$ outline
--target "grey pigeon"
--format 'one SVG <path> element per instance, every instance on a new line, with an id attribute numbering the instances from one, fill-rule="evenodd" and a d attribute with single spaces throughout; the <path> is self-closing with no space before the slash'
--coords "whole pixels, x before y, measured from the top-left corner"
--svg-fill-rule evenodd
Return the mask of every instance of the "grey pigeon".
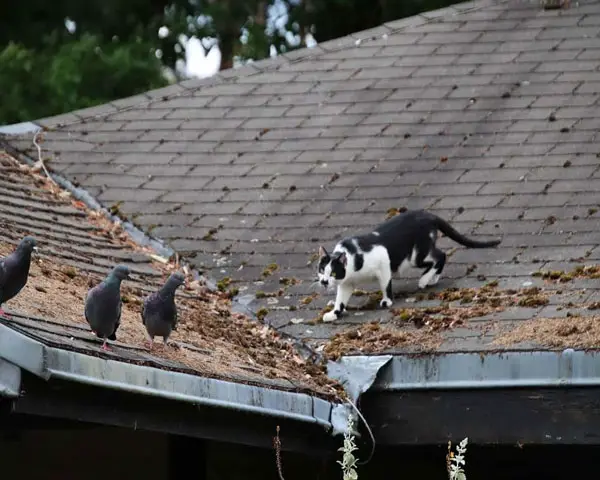
<path id="1" fill-rule="evenodd" d="M 177 310 L 174 298 L 177 288 L 185 283 L 185 276 L 177 272 L 172 274 L 161 288 L 144 299 L 141 315 L 142 315 L 142 320 L 148 334 L 149 348 L 152 349 L 155 336 L 162 336 L 165 347 L 168 343 L 168 339 L 173 329 L 176 330 L 177 322 Z"/>
<path id="2" fill-rule="evenodd" d="M 32 251 L 37 250 L 36 241 L 32 236 L 26 236 L 20 242 L 13 252 L 0 260 L 0 316 L 11 318 L 8 314 L 2 310 L 2 304 L 16 296 L 25 286 L 28 280 Z"/>
<path id="3" fill-rule="evenodd" d="M 85 306 L 85 317 L 95 335 L 104 340 L 102 347 L 103 350 L 110 350 L 107 345 L 107 339 L 112 340 L 116 340 L 116 332 L 120 324 L 122 306 L 120 289 L 122 280 L 129 279 L 130 269 L 124 265 L 117 265 L 102 282 L 89 290 L 86 297 Z"/>

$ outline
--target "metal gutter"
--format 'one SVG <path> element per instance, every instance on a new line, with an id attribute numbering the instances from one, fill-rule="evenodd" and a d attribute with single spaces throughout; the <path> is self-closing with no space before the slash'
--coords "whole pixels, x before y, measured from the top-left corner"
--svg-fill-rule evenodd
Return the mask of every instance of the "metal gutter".
<path id="1" fill-rule="evenodd" d="M 382 368 L 370 390 L 382 392 L 387 391 L 408 391 L 432 389 L 465 389 L 569 387 L 600 386 L 600 351 L 587 351 L 568 348 L 562 351 L 513 351 L 497 353 L 462 353 L 438 354 L 419 357 L 403 355 L 394 356 L 388 364 Z"/>
<path id="2" fill-rule="evenodd" d="M 340 382 L 352 402 L 357 403 L 361 394 L 369 390 L 375 381 L 379 372 L 394 358 L 390 355 L 381 355 L 379 356 L 348 356 L 342 357 L 334 362 L 330 360 L 327 364 L 327 375 L 331 378 Z"/>
<path id="3" fill-rule="evenodd" d="M 92 356 L 47 346 L 16 331 L 5 325 L 0 324 L 0 357 L 18 367 L 47 380 L 55 378 L 106 388 L 194 404 L 200 406 L 223 408 L 260 415 L 291 420 L 318 425 L 329 431 L 333 428 L 330 420 L 335 404 L 304 394 L 242 384 L 142 366 Z"/>
<path id="4" fill-rule="evenodd" d="M 14 398 L 19 397 L 21 380 L 21 369 L 18 367 L 10 363 L 0 359 L 0 397 Z"/>
<path id="5" fill-rule="evenodd" d="M 22 122 L 22 123 L 0 126 L 0 135 L 23 135 L 29 133 L 35 133 L 40 130 L 40 126 L 32 122 Z"/>

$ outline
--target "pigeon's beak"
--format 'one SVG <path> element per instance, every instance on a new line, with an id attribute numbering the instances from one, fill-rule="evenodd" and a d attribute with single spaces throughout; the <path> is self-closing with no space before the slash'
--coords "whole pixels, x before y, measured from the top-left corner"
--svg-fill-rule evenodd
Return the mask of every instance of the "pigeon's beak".
<path id="1" fill-rule="evenodd" d="M 34 246 L 33 249 L 33 251 L 38 252 L 39 248 L 36 246 Z"/>

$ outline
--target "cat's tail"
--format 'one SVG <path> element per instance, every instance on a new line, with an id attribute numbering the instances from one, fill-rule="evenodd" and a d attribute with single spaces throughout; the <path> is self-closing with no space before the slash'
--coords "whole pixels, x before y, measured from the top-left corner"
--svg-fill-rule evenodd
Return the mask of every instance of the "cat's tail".
<path id="1" fill-rule="evenodd" d="M 495 247 L 501 243 L 501 239 L 497 239 L 486 241 L 479 241 L 468 238 L 459 232 L 445 220 L 436 216 L 436 221 L 435 221 L 437 229 L 456 242 L 468 248 L 484 248 Z"/>

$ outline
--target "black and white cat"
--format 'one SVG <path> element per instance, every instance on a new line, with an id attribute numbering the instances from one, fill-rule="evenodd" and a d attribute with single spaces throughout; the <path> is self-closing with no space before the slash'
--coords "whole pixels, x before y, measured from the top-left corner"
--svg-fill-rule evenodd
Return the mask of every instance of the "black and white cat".
<path id="1" fill-rule="evenodd" d="M 377 279 L 383 295 L 380 306 L 388 309 L 392 304 L 392 273 L 401 273 L 409 266 L 425 269 L 418 283 L 419 288 L 424 288 L 429 285 L 435 285 L 439 279 L 446 262 L 446 254 L 436 247 L 437 233 L 441 232 L 456 242 L 470 248 L 487 248 L 497 246 L 502 240 L 477 241 L 466 237 L 453 228 L 448 222 L 429 212 L 422 210 L 413 210 L 399 214 L 379 226 L 372 233 L 346 238 L 338 243 L 330 255 L 321 245 L 319 253 L 318 279 L 324 287 L 337 287 L 334 309 L 323 316 L 323 321 L 329 322 L 339 318 L 346 307 L 353 291 L 354 286 L 363 281 Z"/>

